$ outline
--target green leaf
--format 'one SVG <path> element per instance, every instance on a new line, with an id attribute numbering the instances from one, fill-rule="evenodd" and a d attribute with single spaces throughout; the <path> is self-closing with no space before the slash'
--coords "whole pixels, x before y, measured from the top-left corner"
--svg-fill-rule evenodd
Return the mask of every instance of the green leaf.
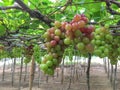
<path id="1" fill-rule="evenodd" d="M 5 28 L 3 25 L 0 25 L 0 36 L 2 36 L 6 33 Z"/>

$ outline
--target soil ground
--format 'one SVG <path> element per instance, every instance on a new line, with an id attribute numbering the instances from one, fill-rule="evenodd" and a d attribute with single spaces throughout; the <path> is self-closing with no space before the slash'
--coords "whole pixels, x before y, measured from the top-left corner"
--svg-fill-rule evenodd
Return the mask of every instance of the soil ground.
<path id="1" fill-rule="evenodd" d="M 38 70 L 36 69 L 34 81 L 33 86 L 33 90 L 88 90 L 88 86 L 86 82 L 87 82 L 86 73 L 84 71 L 85 67 L 81 67 L 81 69 L 73 68 L 68 67 L 64 69 L 64 81 L 62 85 L 61 82 L 61 69 L 58 69 L 57 71 L 59 70 L 58 75 L 58 77 L 56 72 L 54 76 L 55 77 L 48 77 L 48 82 L 47 80 L 47 76 L 42 73 L 41 72 L 40 78 L 40 82 L 38 79 Z M 100 65 L 96 64 L 97 65 L 91 65 L 90 74 L 90 90 L 113 90 L 112 87 L 112 83 L 111 85 L 110 81 L 107 76 L 107 73 L 105 73 L 104 65 Z M 5 74 L 4 76 L 5 78 L 3 82 L 2 80 L 2 68 L 0 71 L 0 90 L 18 90 L 19 82 L 19 76 L 20 66 L 16 66 L 15 72 L 14 83 L 12 87 L 11 82 L 11 70 L 10 68 L 5 70 Z M 23 72 L 22 77 L 21 90 L 29 90 L 29 69 L 28 67 L 27 77 L 25 82 L 24 79 L 25 73 L 23 69 Z M 118 77 L 117 82 L 117 86 L 118 90 L 120 90 L 120 77 L 119 79 L 120 73 L 119 66 L 118 68 L 118 74 L 117 72 Z M 71 80 L 71 84 L 70 84 L 70 80 Z M 69 84 L 70 86 L 69 88 Z"/>

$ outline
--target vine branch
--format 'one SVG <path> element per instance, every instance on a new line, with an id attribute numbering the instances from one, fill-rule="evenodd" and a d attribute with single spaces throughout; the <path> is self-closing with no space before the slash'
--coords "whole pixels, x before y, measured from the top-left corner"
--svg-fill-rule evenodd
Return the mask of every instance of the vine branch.
<path id="1" fill-rule="evenodd" d="M 22 10 L 23 9 L 18 6 L 9 6 L 7 7 L 0 7 L 0 10 L 4 10 L 13 9 L 18 9 Z"/>
<path id="2" fill-rule="evenodd" d="M 32 10 L 28 7 L 20 0 L 15 0 L 15 2 L 19 4 L 21 7 L 22 8 L 27 12 L 28 12 L 31 17 L 33 18 L 37 18 L 42 21 L 44 22 L 49 26 L 51 26 L 51 22 L 53 22 L 53 20 L 42 14 L 38 11 L 36 10 Z"/>
<path id="3" fill-rule="evenodd" d="M 117 5 L 119 8 L 120 6 L 120 2 L 113 0 L 110 1 L 110 2 Z"/>
<path id="4" fill-rule="evenodd" d="M 106 4 L 106 8 L 110 14 L 115 15 L 120 15 L 120 13 L 116 11 L 111 8 L 112 3 L 113 3 L 120 7 L 120 3 L 116 1 L 110 0 L 112 1 L 108 0 L 105 0 Z"/>
<path id="5" fill-rule="evenodd" d="M 67 0 L 67 1 L 63 6 L 59 6 L 59 9 L 57 6 L 57 9 L 49 14 L 48 13 L 49 16 L 53 14 L 57 11 L 61 9 L 62 8 L 64 9 L 60 12 L 62 12 L 70 5 L 72 5 L 73 0 Z"/>

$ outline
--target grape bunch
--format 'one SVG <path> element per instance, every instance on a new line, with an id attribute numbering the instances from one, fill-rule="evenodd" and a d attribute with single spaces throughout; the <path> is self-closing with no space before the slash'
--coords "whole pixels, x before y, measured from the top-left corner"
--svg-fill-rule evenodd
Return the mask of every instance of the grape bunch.
<path id="1" fill-rule="evenodd" d="M 92 53 L 94 50 L 94 48 L 91 42 L 91 40 L 92 40 L 94 36 L 93 31 L 94 33 L 95 27 L 92 25 L 88 25 L 87 22 L 88 24 L 88 19 L 85 15 L 81 14 L 80 16 L 80 14 L 76 14 L 73 19 L 69 22 L 62 22 L 56 21 L 54 22 L 54 26 L 50 28 L 45 32 L 43 36 L 45 40 L 44 39 L 45 43 L 45 46 L 47 50 L 47 54 L 43 56 L 40 66 L 41 70 L 42 70 L 47 74 L 52 75 L 54 74 L 54 70 L 61 62 L 65 49 L 72 45 L 73 47 L 74 45 L 74 49 L 76 49 L 82 52 L 87 53 Z"/>
<path id="2" fill-rule="evenodd" d="M 111 47 L 108 58 L 110 59 L 110 63 L 113 65 L 117 64 L 118 60 L 120 60 L 120 37 L 118 36 L 114 36 L 113 38 L 113 42 L 111 42 Z"/>
<path id="3" fill-rule="evenodd" d="M 111 42 L 113 42 L 113 37 L 107 28 L 103 27 L 99 27 L 101 28 L 96 29 L 94 33 L 95 35 L 94 40 L 93 38 L 92 42 L 95 46 L 94 55 L 98 56 L 102 58 L 110 56 L 109 55 L 109 54 L 111 47 Z"/>
<path id="4" fill-rule="evenodd" d="M 101 27 L 97 29 L 96 29 L 94 33 L 95 36 L 93 40 L 92 41 L 92 42 L 95 46 L 94 51 L 94 55 L 98 56 L 102 58 L 107 57 L 110 59 L 110 63 L 112 64 L 116 64 L 118 60 L 120 53 L 120 43 L 119 45 L 120 41 L 120 37 L 116 36 L 114 36 L 111 34 L 109 29 L 105 27 Z"/>
<path id="5" fill-rule="evenodd" d="M 39 65 L 41 62 L 41 50 L 39 45 L 35 45 L 33 48 L 34 51 L 33 54 L 35 60 Z"/>
<path id="6" fill-rule="evenodd" d="M 34 52 L 33 48 L 34 46 L 32 44 L 24 48 L 24 53 L 25 57 L 24 62 L 26 64 L 30 62 L 31 60 L 31 58 Z"/>
<path id="7" fill-rule="evenodd" d="M 3 52 L 5 47 L 3 46 L 5 45 L 0 44 L 0 53 L 2 53 Z"/>
<path id="8" fill-rule="evenodd" d="M 66 33 L 65 31 L 65 35 L 64 44 L 67 45 L 73 44 L 74 45 L 76 49 L 81 51 L 82 54 L 82 52 L 89 53 L 87 52 L 92 53 L 94 50 L 94 48 L 91 42 L 91 41 L 94 37 L 93 31 L 94 33 L 95 27 L 92 25 L 87 25 L 88 21 L 88 19 L 85 15 L 81 14 L 83 15 L 76 14 L 78 15 L 75 15 L 72 21 L 68 23 L 66 23 L 65 28 L 64 26 Z"/>
<path id="9" fill-rule="evenodd" d="M 21 57 L 23 52 L 23 48 L 19 47 L 13 47 L 12 50 L 11 56 L 12 58 Z"/>

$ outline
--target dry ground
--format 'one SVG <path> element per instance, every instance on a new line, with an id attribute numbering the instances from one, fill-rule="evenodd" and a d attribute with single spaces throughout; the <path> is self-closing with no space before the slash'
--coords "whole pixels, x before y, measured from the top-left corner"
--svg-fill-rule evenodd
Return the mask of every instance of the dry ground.
<path id="1" fill-rule="evenodd" d="M 46 82 L 46 76 L 43 74 L 41 74 L 41 77 L 40 84 L 38 84 L 38 71 L 36 70 L 34 83 L 33 88 L 33 90 L 88 90 L 87 83 L 86 84 L 87 78 L 86 80 L 86 75 L 83 69 L 82 70 L 78 70 L 77 73 L 72 70 L 72 75 L 74 75 L 71 79 L 72 83 L 71 84 L 70 89 L 68 89 L 70 80 L 71 70 L 70 68 L 66 68 L 65 70 L 64 77 L 64 82 L 65 83 L 61 84 L 61 71 L 60 69 L 59 74 L 57 78 L 56 73 L 54 78 L 52 77 L 48 77 L 48 82 Z M 91 67 L 90 74 L 90 90 L 112 90 L 112 85 L 111 87 L 110 81 L 107 76 L 107 72 L 106 74 L 103 66 L 104 65 L 94 65 Z M 18 90 L 19 70 L 20 72 L 19 67 L 20 66 L 17 66 L 16 71 L 15 77 L 14 80 L 14 85 L 12 88 L 11 83 L 11 73 L 10 69 L 7 69 L 5 72 L 5 81 L 2 81 L 0 80 L 0 90 Z M 23 72 L 22 79 L 21 90 L 29 90 L 28 85 L 29 77 L 29 73 L 27 74 L 27 78 L 25 82 L 24 79 L 24 74 Z M 120 90 L 120 80 L 118 75 L 118 90 Z M 1 69 L 0 79 L 2 78 L 2 71 Z M 119 72 L 118 74 L 120 75 Z M 39 89 L 38 87 L 39 85 Z M 28 70 L 29 72 L 29 69 Z"/>

